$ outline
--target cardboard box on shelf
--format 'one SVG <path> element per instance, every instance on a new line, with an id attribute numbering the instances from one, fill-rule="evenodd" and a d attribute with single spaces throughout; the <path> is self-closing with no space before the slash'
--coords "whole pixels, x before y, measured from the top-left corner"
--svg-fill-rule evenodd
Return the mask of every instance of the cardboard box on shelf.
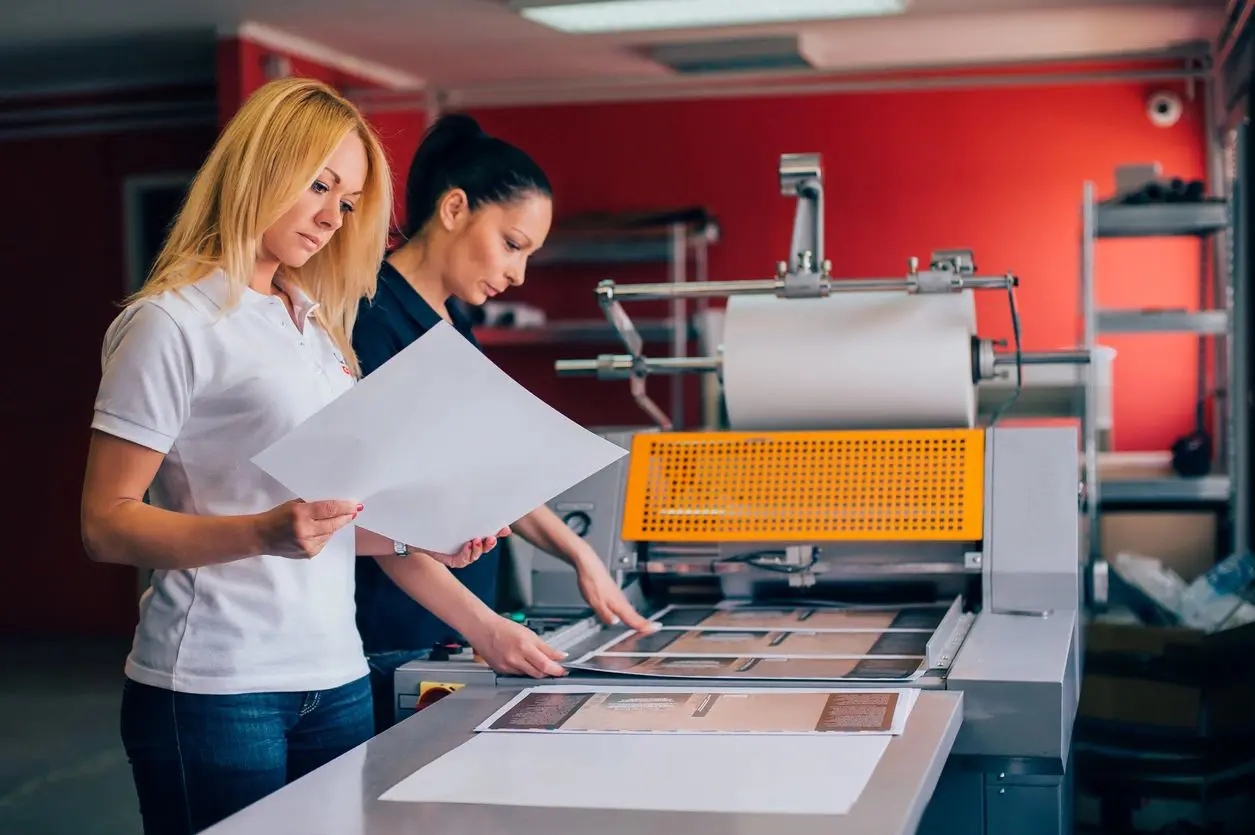
<path id="1" fill-rule="evenodd" d="M 1114 612 L 1094 617 L 1087 626 L 1085 669 L 1079 711 L 1080 718 L 1160 730 L 1166 733 L 1208 738 L 1234 733 L 1255 733 L 1255 713 L 1248 708 L 1255 700 L 1255 667 L 1247 660 L 1255 655 L 1255 623 L 1209 634 L 1183 626 L 1149 626 L 1128 613 Z M 1219 518 L 1214 510 L 1191 511 L 1133 511 L 1103 514 L 1100 518 L 1101 556 L 1112 564 L 1120 552 L 1155 558 L 1188 584 L 1209 570 L 1223 554 L 1218 553 Z M 1105 457 L 1104 478 L 1139 479 L 1171 477 L 1170 454 L 1136 453 Z"/>
<path id="2" fill-rule="evenodd" d="M 1255 666 L 1249 662 L 1255 655 L 1255 622 L 1210 634 L 1184 627 L 1151 627 L 1116 613 L 1095 618 L 1087 625 L 1085 671 L 1079 707 L 1080 718 L 1151 728 L 1205 738 L 1255 733 Z"/>
<path id="3" fill-rule="evenodd" d="M 1219 534 L 1218 517 L 1214 510 L 1183 511 L 1140 510 L 1102 513 L 1100 517 L 1100 549 L 1104 560 L 1112 561 L 1118 553 L 1125 552 L 1159 558 L 1166 567 L 1175 571 L 1188 583 L 1212 567 L 1221 555 L 1217 551 Z M 1104 481 L 1152 480 L 1178 477 L 1173 470 L 1171 453 L 1167 451 L 1124 451 L 1098 453 L 1098 477 Z M 1083 471 L 1084 461 L 1082 456 L 1079 465 Z"/>
<path id="4" fill-rule="evenodd" d="M 1154 557 L 1189 583 L 1209 570 L 1218 560 L 1217 542 L 1219 530 L 1217 514 L 1213 511 L 1131 511 L 1103 514 L 1100 518 L 1101 556 L 1110 563 L 1122 552 Z"/>
<path id="5" fill-rule="evenodd" d="M 1143 480 L 1177 477 L 1172 467 L 1172 456 L 1170 451 L 1122 451 L 1120 452 L 1099 452 L 1097 467 L 1099 480 Z"/>

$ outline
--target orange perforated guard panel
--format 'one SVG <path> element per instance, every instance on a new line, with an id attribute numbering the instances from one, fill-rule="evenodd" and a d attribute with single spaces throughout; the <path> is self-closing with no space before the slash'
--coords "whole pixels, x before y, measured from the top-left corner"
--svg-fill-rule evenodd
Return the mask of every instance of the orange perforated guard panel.
<path id="1" fill-rule="evenodd" d="M 949 430 L 642 433 L 634 438 L 630 458 L 622 538 L 627 541 L 711 542 L 928 540 L 971 541 L 983 537 L 984 432 L 980 429 Z"/>

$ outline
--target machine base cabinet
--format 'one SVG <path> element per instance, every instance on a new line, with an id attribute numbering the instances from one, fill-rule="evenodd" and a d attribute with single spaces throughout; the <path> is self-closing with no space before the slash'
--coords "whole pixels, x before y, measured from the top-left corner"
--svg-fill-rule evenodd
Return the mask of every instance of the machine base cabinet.
<path id="1" fill-rule="evenodd" d="M 918 830 L 919 835 L 963 835 L 967 833 L 984 833 L 988 835 L 1070 835 L 1074 831 L 1071 775 L 1018 775 L 1001 772 L 982 772 L 960 762 L 947 764 Z"/>

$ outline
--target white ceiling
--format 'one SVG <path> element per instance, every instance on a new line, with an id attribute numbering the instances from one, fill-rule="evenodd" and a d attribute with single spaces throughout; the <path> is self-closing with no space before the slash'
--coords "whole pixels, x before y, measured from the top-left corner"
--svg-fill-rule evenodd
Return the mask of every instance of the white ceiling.
<path id="1" fill-rule="evenodd" d="M 512 89 L 572 84 L 665 82 L 672 72 L 644 54 L 649 44 L 766 35 L 800 35 L 799 50 L 824 71 L 1044 59 L 1154 51 L 1180 42 L 1214 39 L 1226 0 L 914 0 L 907 16 L 817 24 L 698 31 L 633 33 L 629 36 L 575 36 L 556 32 L 521 18 L 502 0 L 128 0 L 9 0 L 0 4 L 0 77 L 10 89 L 147 73 L 195 73 L 212 55 L 214 33 L 249 25 L 263 32 L 358 62 L 395 85 L 505 92 Z"/>

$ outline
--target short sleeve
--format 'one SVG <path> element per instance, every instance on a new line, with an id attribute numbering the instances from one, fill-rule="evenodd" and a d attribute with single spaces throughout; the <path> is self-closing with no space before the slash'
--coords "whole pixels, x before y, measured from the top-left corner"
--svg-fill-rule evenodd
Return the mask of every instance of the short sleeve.
<path id="1" fill-rule="evenodd" d="M 102 353 L 102 376 L 94 407 L 93 428 L 163 453 L 168 453 L 189 416 L 193 393 L 193 367 L 190 346 L 183 331 L 170 313 L 154 303 L 142 303 L 123 311 L 106 332 Z"/>
<path id="2" fill-rule="evenodd" d="M 384 308 L 373 305 L 368 299 L 360 302 L 358 315 L 353 328 L 352 343 L 361 371 L 363 379 L 384 364 L 401 350 L 400 340 L 396 335 L 389 321 Z"/>

